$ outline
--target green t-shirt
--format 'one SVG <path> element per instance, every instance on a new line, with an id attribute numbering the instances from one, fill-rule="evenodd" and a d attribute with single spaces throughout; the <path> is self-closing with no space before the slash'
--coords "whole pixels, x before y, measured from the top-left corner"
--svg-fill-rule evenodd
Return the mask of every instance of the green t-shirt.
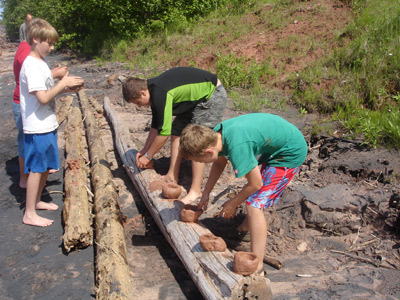
<path id="1" fill-rule="evenodd" d="M 147 80 L 151 103 L 152 115 L 152 123 L 151 127 L 157 129 L 159 135 L 166 136 L 171 136 L 173 116 L 182 115 L 187 115 L 189 119 L 193 116 L 191 113 L 198 103 L 208 100 L 214 92 L 218 80 L 216 75 L 204 70 L 190 67 L 178 67 L 166 71 L 158 76 Z"/>
<path id="2" fill-rule="evenodd" d="M 241 177 L 247 174 L 256 166 L 260 164 L 265 163 L 270 166 L 294 168 L 300 166 L 305 160 L 307 153 L 307 144 L 302 134 L 295 126 L 279 116 L 271 114 L 261 113 L 255 113 L 244 115 L 223 121 L 214 128 L 216 132 L 221 131 L 222 137 L 223 150 L 219 155 L 228 157 L 232 164 L 235 172 L 236 177 Z"/>

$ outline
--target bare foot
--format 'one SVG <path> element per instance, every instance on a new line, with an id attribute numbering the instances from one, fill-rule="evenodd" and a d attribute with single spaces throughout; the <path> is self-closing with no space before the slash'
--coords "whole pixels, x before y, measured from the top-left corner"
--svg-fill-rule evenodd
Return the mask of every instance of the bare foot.
<path id="1" fill-rule="evenodd" d="M 36 204 L 36 209 L 41 210 L 56 210 L 58 209 L 58 205 L 57 205 L 53 203 L 49 203 L 41 201 L 37 203 Z"/>
<path id="2" fill-rule="evenodd" d="M 45 218 L 41 217 L 37 215 L 31 217 L 27 217 L 25 214 L 22 220 L 24 224 L 33 226 L 44 227 L 52 225 L 52 223 L 55 221 Z"/>
<path id="3" fill-rule="evenodd" d="M 56 169 L 50 169 L 49 172 L 49 174 L 51 174 L 55 173 L 59 171 L 59 169 L 55 170 Z"/>
<path id="4" fill-rule="evenodd" d="M 161 176 L 161 180 L 162 180 L 167 183 L 177 183 L 177 181 L 173 178 L 166 175 L 162 175 L 164 176 Z"/>
<path id="5" fill-rule="evenodd" d="M 189 192 L 186 196 L 179 200 L 185 204 L 190 204 L 197 200 L 200 196 L 201 198 L 201 193 L 200 193 L 189 191 Z"/>

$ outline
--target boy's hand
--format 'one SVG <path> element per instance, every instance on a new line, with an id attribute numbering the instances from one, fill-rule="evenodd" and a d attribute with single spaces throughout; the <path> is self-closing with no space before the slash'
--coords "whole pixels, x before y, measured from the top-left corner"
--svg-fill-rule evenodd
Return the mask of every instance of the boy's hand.
<path id="1" fill-rule="evenodd" d="M 61 78 L 65 76 L 68 72 L 68 67 L 66 66 L 61 66 L 57 67 L 51 70 L 52 74 L 54 78 Z"/>
<path id="2" fill-rule="evenodd" d="M 226 219 L 230 219 L 234 218 L 236 210 L 236 206 L 230 201 L 228 201 L 223 204 L 222 209 L 219 215 L 219 216 L 224 218 Z"/>
<path id="3" fill-rule="evenodd" d="M 152 161 L 145 156 L 146 155 L 141 155 L 139 151 L 136 155 L 136 163 L 137 167 L 141 168 L 143 169 L 148 168 L 149 164 Z"/>
<path id="4" fill-rule="evenodd" d="M 199 204 L 198 203 L 197 210 L 203 209 L 203 211 L 206 211 L 207 209 L 208 204 L 209 200 L 209 197 L 207 196 L 202 196 L 202 197 Z"/>
<path id="5" fill-rule="evenodd" d="M 65 75 L 62 79 L 62 80 L 64 83 L 67 90 L 72 90 L 70 91 L 76 92 L 82 89 L 84 84 L 84 81 L 82 77 L 76 76 L 69 76 L 69 72 L 67 71 Z"/>

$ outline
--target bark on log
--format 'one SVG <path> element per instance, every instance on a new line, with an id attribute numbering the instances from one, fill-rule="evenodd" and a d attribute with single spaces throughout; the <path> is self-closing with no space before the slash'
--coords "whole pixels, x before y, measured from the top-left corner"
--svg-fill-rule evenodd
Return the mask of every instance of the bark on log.
<path id="1" fill-rule="evenodd" d="M 116 299 L 121 300 L 134 298 L 126 252 L 126 246 L 121 215 L 118 202 L 118 196 L 114 185 L 112 181 L 112 174 L 106 157 L 106 153 L 103 142 L 101 139 L 98 127 L 84 90 L 79 91 L 80 102 L 83 111 L 89 148 L 90 160 L 92 165 L 91 172 L 92 183 L 94 191 L 94 204 L 96 231 L 96 281 L 98 286 L 96 298 L 106 300 Z"/>
<path id="2" fill-rule="evenodd" d="M 103 114 L 104 111 L 102 106 L 98 104 L 97 100 L 92 96 L 90 96 L 89 99 L 89 101 L 92 106 L 97 113 L 102 114 Z"/>
<path id="3" fill-rule="evenodd" d="M 82 123 L 82 116 L 79 108 L 75 107 L 68 113 L 68 122 L 65 133 L 66 139 L 66 163 L 64 184 L 65 186 L 65 196 L 63 208 L 64 233 L 63 238 L 64 247 L 68 253 L 74 248 L 84 248 L 93 244 L 92 213 L 91 214 L 92 206 L 89 202 L 86 188 L 87 180 L 87 172 L 85 164 L 82 158 L 83 148 L 81 144 L 83 124 Z"/>
<path id="4" fill-rule="evenodd" d="M 63 97 L 58 100 L 57 103 L 56 110 L 57 108 L 57 121 L 59 125 L 66 119 L 67 114 L 71 107 L 71 105 L 73 101 L 73 97 L 71 96 L 66 96 L 68 97 Z"/>
<path id="5" fill-rule="evenodd" d="M 179 201 L 164 200 L 160 198 L 160 191 L 149 192 L 149 183 L 150 173 L 155 170 L 141 170 L 136 167 L 135 158 L 137 149 L 130 139 L 129 133 L 125 126 L 121 126 L 117 113 L 112 106 L 109 99 L 105 96 L 104 103 L 104 108 L 113 126 L 115 134 L 117 148 L 126 170 L 136 188 L 140 193 L 146 205 L 158 226 L 181 260 L 205 299 L 263 299 L 268 300 L 272 298 L 269 281 L 260 276 L 243 276 L 233 272 L 233 255 L 228 249 L 223 252 L 207 252 L 203 250 L 199 242 L 200 236 L 210 232 L 201 222 L 195 223 L 186 223 L 179 221 L 181 208 L 184 204 Z"/>

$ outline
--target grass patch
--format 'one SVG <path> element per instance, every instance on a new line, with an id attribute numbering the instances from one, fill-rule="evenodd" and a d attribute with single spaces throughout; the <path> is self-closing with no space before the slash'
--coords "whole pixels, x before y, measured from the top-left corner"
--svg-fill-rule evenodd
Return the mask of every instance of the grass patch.
<path id="1" fill-rule="evenodd" d="M 286 86 L 290 87 L 291 102 L 298 105 L 300 116 L 314 111 L 324 114 L 326 119 L 340 122 L 349 132 L 350 136 L 362 136 L 365 142 L 375 147 L 381 145 L 400 148 L 399 126 L 400 72 L 400 2 L 389 0 L 356 0 L 342 2 L 352 6 L 353 19 L 347 27 L 326 38 L 327 32 L 318 29 L 327 7 L 310 1 L 277 0 L 273 1 L 254 1 L 227 1 L 227 6 L 217 9 L 208 16 L 197 20 L 195 24 L 183 20 L 167 27 L 154 23 L 154 32 L 131 41 L 124 41 L 105 47 L 104 55 L 118 61 L 128 62 L 132 68 L 156 75 L 161 70 L 184 64 L 205 69 L 216 73 L 227 89 L 229 97 L 233 99 L 235 109 L 246 111 L 259 111 L 265 108 L 284 105 L 287 101 L 280 90 Z M 249 43 L 246 36 L 256 33 L 270 38 L 268 43 L 259 42 L 255 48 L 264 53 L 268 53 L 268 58 L 257 59 L 254 53 L 243 53 L 234 46 Z M 308 22 L 306 29 L 314 27 L 314 35 L 307 35 L 308 30 L 290 34 L 290 28 L 301 22 Z M 307 64 L 297 71 L 290 71 L 290 66 L 301 60 Z M 324 58 L 316 60 L 312 58 L 314 53 L 324 53 Z M 315 124 L 313 131 L 321 131 L 321 124 Z"/>
<path id="2" fill-rule="evenodd" d="M 364 141 L 374 147 L 381 145 L 400 148 L 399 125 L 400 121 L 398 95 L 400 88 L 400 6 L 399 1 L 381 0 L 366 0 L 364 1 L 354 1 L 355 21 L 348 26 L 338 38 L 339 41 L 347 41 L 348 45 L 334 50 L 333 54 L 321 62 L 302 71 L 296 78 L 292 75 L 290 82 L 295 91 L 293 99 L 297 103 L 305 107 L 310 111 L 318 111 L 324 113 L 331 113 L 335 120 L 339 120 L 352 136 L 358 135 L 363 137 Z M 324 82 L 330 82 L 324 89 L 318 90 L 317 87 Z"/>

